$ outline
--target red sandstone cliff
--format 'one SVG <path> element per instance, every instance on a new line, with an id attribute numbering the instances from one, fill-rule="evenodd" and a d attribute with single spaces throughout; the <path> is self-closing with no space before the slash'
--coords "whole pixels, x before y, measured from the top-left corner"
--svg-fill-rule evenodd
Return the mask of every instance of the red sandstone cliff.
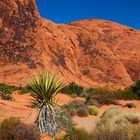
<path id="1" fill-rule="evenodd" d="M 43 69 L 50 71 L 63 77 L 66 82 L 74 81 L 78 83 L 86 86 L 97 85 L 104 85 L 127 86 L 140 77 L 140 31 L 115 23 L 108 21 L 96 19 L 90 19 L 81 21 L 77 21 L 66 25 L 56 24 L 46 19 L 42 19 L 39 15 L 36 5 L 35 0 L 9 0 L 7 3 L 7 0 L 1 0 L 0 3 L 0 82 L 5 82 L 13 84 L 25 84 L 29 78 L 30 74 L 34 74 Z"/>

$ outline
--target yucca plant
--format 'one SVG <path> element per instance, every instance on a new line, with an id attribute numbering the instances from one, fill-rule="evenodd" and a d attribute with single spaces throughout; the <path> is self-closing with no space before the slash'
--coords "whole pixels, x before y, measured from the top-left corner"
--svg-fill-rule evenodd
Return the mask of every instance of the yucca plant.
<path id="1" fill-rule="evenodd" d="M 54 106 L 56 102 L 55 101 L 55 97 L 58 93 L 64 86 L 63 82 L 56 77 L 50 73 L 46 73 L 42 72 L 37 76 L 31 79 L 30 83 L 27 85 L 27 89 L 31 92 L 31 96 L 34 98 L 34 102 L 37 107 L 39 110 L 39 112 L 38 117 L 36 122 L 39 129 L 42 133 L 47 133 L 52 136 L 56 136 L 54 135 L 58 132 L 58 128 L 55 119 L 55 113 L 53 107 Z"/>

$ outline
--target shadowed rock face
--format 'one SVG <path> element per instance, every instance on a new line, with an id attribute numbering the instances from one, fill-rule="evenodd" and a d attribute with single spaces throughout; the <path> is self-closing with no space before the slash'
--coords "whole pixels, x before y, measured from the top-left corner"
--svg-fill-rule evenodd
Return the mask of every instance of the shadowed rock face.
<path id="1" fill-rule="evenodd" d="M 25 64 L 30 68 L 36 68 L 36 63 L 34 59 L 30 56 L 31 52 L 33 53 L 33 57 L 35 55 L 37 50 L 35 47 L 35 37 L 36 27 L 35 23 L 36 21 L 39 17 L 36 6 L 34 1 L 30 0 L 29 1 L 25 0 L 20 1 L 18 0 L 1 0 L 0 3 L 0 55 L 0 64 L 2 65 L 6 65 L 10 63 L 13 64 L 17 64 L 20 62 Z"/>
<path id="2" fill-rule="evenodd" d="M 96 19 L 90 19 L 81 21 L 77 21 L 66 25 L 56 24 L 48 20 L 40 18 L 36 5 L 35 0 L 9 0 L 7 3 L 7 0 L 1 0 L 0 3 L 0 82 L 5 82 L 13 84 L 26 84 L 28 79 L 31 74 L 35 74 L 39 71 L 43 69 L 44 70 L 51 71 L 56 74 L 62 76 L 66 82 L 74 81 L 85 86 L 96 86 L 113 85 L 121 87 L 127 86 L 140 77 L 140 31 L 108 21 Z"/>

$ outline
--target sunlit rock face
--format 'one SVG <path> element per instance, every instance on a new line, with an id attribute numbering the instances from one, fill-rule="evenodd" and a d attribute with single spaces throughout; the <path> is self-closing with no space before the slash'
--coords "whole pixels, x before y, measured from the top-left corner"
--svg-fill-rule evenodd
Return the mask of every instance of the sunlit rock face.
<path id="1" fill-rule="evenodd" d="M 132 82 L 140 77 L 140 31 L 115 23 L 108 21 L 96 19 L 91 19 L 80 21 L 78 21 L 64 25 L 54 23 L 46 19 L 42 19 L 39 14 L 35 1 L 36 0 L 1 0 L 0 3 L 0 82 L 4 82 L 12 84 L 21 84 L 25 85 L 28 81 L 30 76 L 37 73 L 42 70 L 50 71 L 62 77 L 65 82 L 70 82 L 74 81 L 84 86 L 103 86 L 108 85 L 118 87 L 124 87 L 132 84 Z"/>

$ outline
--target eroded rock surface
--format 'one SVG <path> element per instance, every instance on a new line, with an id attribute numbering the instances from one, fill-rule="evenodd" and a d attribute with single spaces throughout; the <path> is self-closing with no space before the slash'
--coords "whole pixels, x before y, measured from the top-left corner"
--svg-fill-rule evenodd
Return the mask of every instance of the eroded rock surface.
<path id="1" fill-rule="evenodd" d="M 113 85 L 121 87 L 130 85 L 132 82 L 140 77 L 140 31 L 131 28 L 112 22 L 103 20 L 95 19 L 91 19 L 80 21 L 78 21 L 64 25 L 54 23 L 46 19 L 42 19 L 39 15 L 35 0 L 1 0 L 0 3 L 0 82 L 6 82 L 12 84 L 26 84 L 31 74 L 36 74 L 38 71 L 43 70 L 51 71 L 56 74 L 62 76 L 66 82 L 74 81 L 85 86 L 92 86 Z"/>

